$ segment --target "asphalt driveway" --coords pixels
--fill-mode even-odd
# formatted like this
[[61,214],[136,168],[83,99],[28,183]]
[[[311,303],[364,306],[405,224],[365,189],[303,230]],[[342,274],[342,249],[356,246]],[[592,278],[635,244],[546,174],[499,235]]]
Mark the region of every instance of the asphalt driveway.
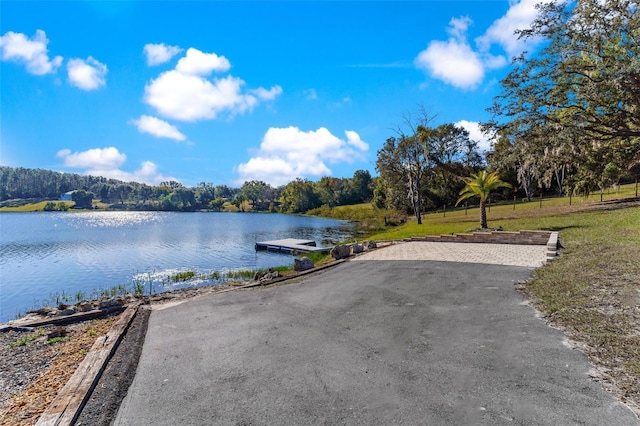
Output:
[[513,285],[530,277],[533,268],[526,266],[429,260],[395,260],[398,256],[377,257],[384,249],[285,285],[202,296],[176,306],[153,311],[136,376],[114,424],[119,425],[317,425],[321,424],[386,425],[574,425],[640,425],[636,416],[589,377],[590,364],[580,352],[569,347],[563,335],[540,320]]

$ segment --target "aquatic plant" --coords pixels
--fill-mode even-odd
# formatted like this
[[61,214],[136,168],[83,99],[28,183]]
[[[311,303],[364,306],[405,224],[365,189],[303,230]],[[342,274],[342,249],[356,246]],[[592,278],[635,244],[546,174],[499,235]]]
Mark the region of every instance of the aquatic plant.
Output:
[[179,272],[169,277],[169,280],[173,282],[182,282],[187,281],[196,277],[196,272],[194,271],[188,270],[190,271],[185,271]]

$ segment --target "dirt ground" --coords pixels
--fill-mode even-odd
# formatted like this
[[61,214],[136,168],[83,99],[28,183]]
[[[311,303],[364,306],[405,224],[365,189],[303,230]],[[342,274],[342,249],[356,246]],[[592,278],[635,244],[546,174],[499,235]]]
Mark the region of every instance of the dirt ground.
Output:
[[[106,334],[118,318],[117,314],[102,318],[83,321],[63,326],[50,325],[0,332],[0,426],[23,426],[35,424],[40,416],[48,407],[73,374],[97,339]],[[109,361],[97,385],[79,416],[76,424],[89,425],[109,425],[114,418],[134,376],[144,341],[150,310],[149,304],[165,303],[195,297],[201,294],[228,290],[248,283],[234,283],[221,285],[183,289],[142,298],[143,305],[139,309],[113,356]]]
[[0,425],[34,425],[44,411],[51,403],[75,371],[93,345],[97,338],[106,334],[117,317],[114,316],[100,319],[87,321],[66,326],[42,326],[29,331],[9,331],[0,333]]

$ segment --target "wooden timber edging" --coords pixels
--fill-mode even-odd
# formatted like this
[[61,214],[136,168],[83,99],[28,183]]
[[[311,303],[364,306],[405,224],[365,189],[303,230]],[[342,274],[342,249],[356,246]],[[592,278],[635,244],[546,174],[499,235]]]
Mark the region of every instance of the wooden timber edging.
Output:
[[555,259],[561,246],[558,232],[552,231],[535,231],[523,230],[518,232],[502,231],[481,231],[470,233],[433,235],[429,235],[421,237],[412,237],[403,240],[408,242],[413,241],[438,242],[471,243],[509,244],[520,245],[546,245],[547,249],[547,261]]
[[78,367],[73,375],[38,420],[35,426],[65,426],[74,424],[96,385],[109,360],[113,355],[135,315],[140,305],[138,302],[127,307],[106,335],[99,337]]
[[63,325],[102,317],[111,314],[123,311],[127,306],[122,305],[115,306],[67,315],[26,322],[14,321],[7,323],[0,327],[0,332],[9,331],[13,329],[25,329],[33,327],[37,327],[47,325]]

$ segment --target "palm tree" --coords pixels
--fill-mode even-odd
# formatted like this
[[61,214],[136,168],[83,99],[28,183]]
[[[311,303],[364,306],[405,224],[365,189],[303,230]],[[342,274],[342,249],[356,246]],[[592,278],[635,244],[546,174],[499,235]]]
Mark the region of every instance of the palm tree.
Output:
[[511,188],[512,186],[508,183],[502,181],[495,172],[488,173],[484,170],[476,174],[471,174],[470,177],[463,178],[466,184],[466,185],[459,193],[460,196],[456,204],[457,205],[462,201],[477,195],[480,199],[480,224],[482,229],[487,229],[486,207],[486,203],[491,191],[501,187]]

